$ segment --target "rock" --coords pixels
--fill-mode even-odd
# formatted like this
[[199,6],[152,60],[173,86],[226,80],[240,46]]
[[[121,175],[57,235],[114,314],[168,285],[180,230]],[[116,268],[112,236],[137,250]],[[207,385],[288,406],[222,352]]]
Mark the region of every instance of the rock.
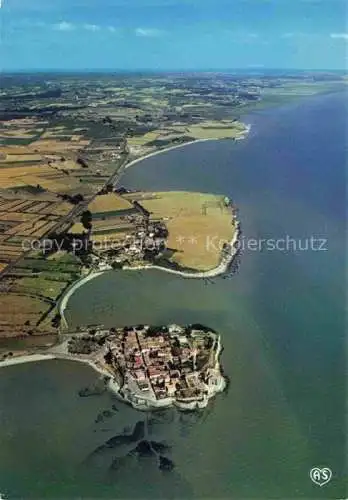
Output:
[[138,456],[142,458],[147,457],[151,457],[155,454],[149,442],[145,440],[144,440],[140,442],[139,442],[134,451],[138,454]]
[[113,414],[110,410],[106,410],[102,412],[102,415],[106,418],[110,418],[114,415]]
[[159,468],[160,470],[165,472],[169,472],[173,470],[175,466],[173,461],[163,456],[159,456]]
[[150,441],[151,446],[154,451],[158,453],[162,453],[169,452],[171,449],[171,447],[165,443],[162,443],[154,441]]

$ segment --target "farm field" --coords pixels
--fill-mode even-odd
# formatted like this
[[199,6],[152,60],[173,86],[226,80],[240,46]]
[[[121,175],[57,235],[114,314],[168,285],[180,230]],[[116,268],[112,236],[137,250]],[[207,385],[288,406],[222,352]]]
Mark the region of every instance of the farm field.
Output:
[[[114,193],[110,193],[96,196],[92,202],[88,205],[88,209],[91,213],[92,217],[92,226],[90,238],[96,250],[108,249],[110,244],[118,242],[124,241],[126,237],[134,231],[134,222],[128,218],[138,214],[138,210],[133,205],[130,200],[123,196]],[[75,222],[68,232],[76,235],[88,232],[81,222]]]
[[71,205],[63,201],[59,202],[47,199],[43,201],[38,198],[33,197],[19,198],[0,197],[0,225],[1,229],[0,252],[0,270],[2,271],[9,265],[19,259],[26,249],[28,249],[31,241],[40,239],[51,231],[58,223],[61,217],[68,214],[71,210]]
[[101,195],[96,196],[92,202],[88,205],[88,209],[92,212],[92,214],[116,211],[121,210],[125,210],[133,208],[133,206],[131,202],[123,197],[115,193],[111,193],[107,194]]
[[244,124],[235,120],[207,120],[196,124],[186,125],[173,125],[161,129],[148,132],[141,136],[134,136],[127,139],[128,144],[131,149],[147,146],[150,147],[155,144],[175,142],[186,140],[236,138],[244,133],[246,129]]
[[19,294],[6,293],[0,292],[0,337],[9,337],[21,335],[27,335],[31,330],[40,320],[43,315],[48,312],[50,308],[50,304],[38,298],[36,298]]
[[245,125],[237,121],[224,121],[210,121],[204,122],[190,126],[187,129],[186,134],[192,136],[196,139],[213,139],[234,138],[239,136],[245,132]]
[[61,282],[57,279],[47,279],[46,277],[35,276],[31,277],[25,277],[15,280],[14,285],[10,288],[10,292],[20,292],[22,293],[42,295],[51,299],[55,299],[66,288],[68,283],[63,280]]
[[3,161],[6,163],[21,162],[38,162],[42,160],[42,156],[35,153],[31,154],[6,154],[6,156]]
[[44,257],[40,252],[33,252],[27,257],[18,262],[8,275],[2,279],[0,291],[0,337],[4,337],[47,334],[57,332],[51,323],[56,311],[56,305],[59,298],[65,289],[80,276],[81,263],[78,258],[61,250],[48,257]]
[[169,231],[169,235],[166,246],[175,252],[171,260],[182,267],[191,268],[203,271],[216,267],[220,261],[220,254],[223,244],[231,240],[235,230],[232,221],[231,209],[225,205],[223,196],[213,195],[202,193],[180,192],[158,192],[140,200],[141,205],[149,211],[151,219],[163,219]]

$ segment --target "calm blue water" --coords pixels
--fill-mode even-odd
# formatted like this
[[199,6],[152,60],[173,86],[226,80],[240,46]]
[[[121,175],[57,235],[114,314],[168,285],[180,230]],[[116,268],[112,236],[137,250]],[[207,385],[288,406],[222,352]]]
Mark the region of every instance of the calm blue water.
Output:
[[[33,496],[140,498],[344,498],[345,431],[345,285],[346,141],[347,99],[343,94],[316,97],[281,108],[264,111],[245,118],[253,126],[250,138],[237,144],[227,141],[202,143],[154,157],[128,170],[121,183],[129,187],[152,190],[190,190],[223,193],[231,197],[239,207],[245,241],[252,238],[301,240],[303,249],[310,237],[325,240],[323,251],[244,250],[239,274],[231,280],[217,279],[214,284],[185,280],[159,272],[110,272],[84,286],[70,299],[68,317],[72,324],[100,322],[109,325],[139,323],[202,322],[222,332],[224,348],[222,361],[230,382],[229,390],[199,415],[181,414],[173,410],[149,417],[118,403],[118,411],[103,423],[95,422],[101,409],[110,408],[114,402],[110,394],[80,399],[76,392],[94,375],[87,368],[59,362],[12,368],[0,375],[0,424],[3,430],[0,452],[0,485],[10,493],[28,497],[28,488]],[[121,433],[132,433],[136,422],[144,422],[147,436],[171,446],[170,456],[176,466],[172,473],[160,472],[152,459],[134,458],[129,449],[109,449],[104,442]],[[311,484],[308,475],[310,467],[331,466],[334,475],[333,482],[321,489]],[[110,466],[116,455],[123,465],[116,470]]]

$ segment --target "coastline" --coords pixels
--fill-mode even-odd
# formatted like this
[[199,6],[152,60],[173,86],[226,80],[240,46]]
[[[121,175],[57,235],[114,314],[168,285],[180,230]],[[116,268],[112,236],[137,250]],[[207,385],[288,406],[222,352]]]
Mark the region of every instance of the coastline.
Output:
[[165,148],[152,152],[140,157],[130,161],[129,163],[125,165],[124,170],[126,170],[131,167],[140,162],[147,159],[158,155],[172,150],[180,148],[197,143],[203,142],[220,140],[221,139],[208,138],[206,139],[199,139],[190,141]]
[[[240,234],[239,222],[237,229],[230,243],[233,250],[230,257],[226,262],[222,262],[215,268],[211,270],[197,273],[172,269],[154,265],[133,266],[124,266],[122,270],[140,270],[153,269],[162,271],[177,275],[185,278],[196,279],[213,278],[225,273],[231,264],[237,252],[235,245],[238,241]],[[69,300],[75,291],[89,281],[103,274],[105,271],[92,272],[76,281],[65,293],[58,306],[58,311],[61,317],[61,322],[64,329],[68,329],[68,324],[64,313]],[[212,141],[219,141],[223,139],[208,138],[206,139],[199,139],[176,145],[153,152],[135,159],[124,166],[124,171],[133,166],[147,159],[175,149],[182,148],[196,143]],[[234,141],[245,139],[249,135],[251,128],[251,124],[245,125],[245,131],[238,139],[230,138]]]
[[[121,269],[129,271],[146,270],[158,270],[179,276],[189,279],[198,279],[213,278],[225,273],[231,264],[238,250],[235,246],[238,241],[240,234],[239,222],[230,244],[232,250],[228,259],[224,260],[216,267],[210,270],[201,272],[193,272],[177,270],[154,265],[125,266]],[[68,303],[71,297],[75,292],[79,288],[89,281],[102,275],[105,271],[93,271],[79,279],[70,286],[61,299],[57,307],[61,318],[61,328],[66,331],[69,327],[65,315],[65,311]],[[140,157],[133,160],[124,166],[124,171],[140,162],[163,153],[197,143],[211,141],[218,141],[223,139],[208,138],[206,139],[199,139],[180,144],[156,151]],[[247,124],[244,133],[238,139],[230,138],[234,141],[245,139],[251,131],[251,125]]]
[[[241,232],[239,222],[238,222],[236,230],[229,244],[231,248],[231,251],[228,259],[224,259],[218,266],[210,270],[198,272],[181,271],[151,264],[147,264],[136,266],[125,266],[119,271],[157,270],[180,276],[187,279],[197,279],[214,278],[226,273],[228,269],[231,265],[238,251],[237,243],[238,243]],[[68,329],[69,326],[65,316],[65,311],[68,303],[71,297],[75,292],[79,288],[89,281],[100,276],[109,271],[93,271],[80,279],[71,286],[62,298],[58,308],[59,313],[61,317],[61,324],[64,329]]]
[[0,369],[9,367],[13,366],[17,366],[21,364],[36,363],[44,361],[55,360],[78,362],[83,363],[88,366],[101,375],[109,378],[107,386],[110,391],[112,391],[116,395],[123,401],[126,400],[119,394],[120,387],[114,378],[112,378],[111,374],[104,370],[91,360],[75,357],[71,355],[67,354],[50,353],[34,354],[29,354],[8,359],[0,361]]
[[243,140],[247,137],[250,132],[251,128],[251,124],[246,124],[242,123],[245,125],[245,130],[238,136],[234,138],[229,137],[223,138],[211,138],[197,139],[179,144],[158,150],[135,159],[131,161],[125,165],[124,170],[126,170],[131,167],[142,161],[166,152],[187,146],[197,143],[212,141],[228,140],[237,141]]
[[48,354],[28,354],[21,356],[10,358],[0,361],[0,369],[21,364],[24,364],[34,362],[39,362],[49,360],[56,359],[56,356],[52,354],[46,353]]
[[229,258],[224,260],[214,268],[210,270],[204,271],[191,272],[187,271],[182,271],[155,265],[150,264],[146,264],[138,266],[124,266],[121,270],[150,270],[152,269],[159,270],[173,274],[175,274],[188,279],[195,279],[214,278],[226,273],[238,251],[238,247],[236,248],[241,232],[240,231],[239,222],[237,228],[229,244],[231,248],[231,251],[229,255]]
[[63,327],[66,329],[68,328],[68,324],[66,320],[64,312],[69,300],[76,290],[82,286],[89,281],[103,274],[106,271],[99,271],[93,272],[92,272],[82,277],[71,285],[63,296],[58,306],[58,311],[61,317],[61,322],[63,323]]
[[16,365],[53,360],[69,361],[83,363],[91,368],[102,376],[107,378],[106,387],[121,401],[131,405],[135,410],[147,411],[176,407],[181,410],[189,410],[202,409],[206,407],[211,399],[219,393],[223,392],[226,387],[226,381],[224,376],[221,372],[218,360],[222,350],[221,341],[219,335],[216,356],[216,362],[214,370],[220,372],[217,379],[218,383],[200,400],[189,401],[179,400],[173,397],[169,397],[159,400],[135,394],[128,388],[124,390],[117,381],[115,376],[96,362],[90,359],[80,357],[64,352],[66,341],[63,341],[59,346],[59,352],[50,352],[38,354],[25,355],[0,361],[0,369]]

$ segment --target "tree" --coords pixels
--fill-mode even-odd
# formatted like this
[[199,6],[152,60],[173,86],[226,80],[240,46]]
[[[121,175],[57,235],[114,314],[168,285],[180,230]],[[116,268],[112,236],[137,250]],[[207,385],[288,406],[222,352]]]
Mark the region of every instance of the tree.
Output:
[[113,360],[112,352],[109,350],[104,356],[105,363],[110,365],[111,363],[112,365],[112,358]]
[[83,225],[85,229],[90,230],[92,226],[92,215],[90,211],[88,210],[87,210],[83,212],[81,218],[81,222]]

